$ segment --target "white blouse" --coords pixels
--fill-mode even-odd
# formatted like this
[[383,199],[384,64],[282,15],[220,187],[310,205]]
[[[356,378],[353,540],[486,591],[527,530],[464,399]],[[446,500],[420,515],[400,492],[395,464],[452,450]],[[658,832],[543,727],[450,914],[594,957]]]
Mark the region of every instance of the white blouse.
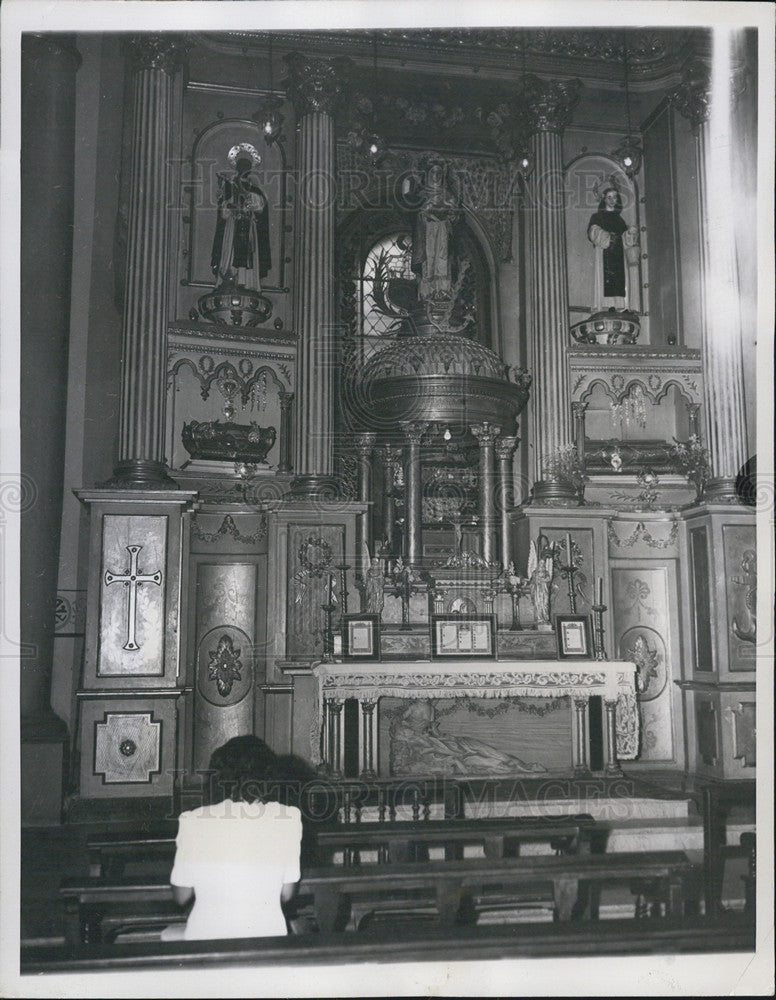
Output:
[[195,900],[183,935],[185,939],[209,939],[284,935],[288,932],[279,900],[283,884],[299,882],[300,876],[301,813],[297,808],[274,802],[236,802],[226,800],[214,805],[202,807],[180,814],[175,859],[170,879],[173,885],[194,887]]

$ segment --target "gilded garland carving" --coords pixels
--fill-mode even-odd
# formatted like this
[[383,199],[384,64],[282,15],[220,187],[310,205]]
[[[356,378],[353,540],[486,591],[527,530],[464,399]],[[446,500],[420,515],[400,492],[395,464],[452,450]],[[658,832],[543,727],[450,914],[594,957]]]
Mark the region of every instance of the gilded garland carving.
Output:
[[256,545],[266,536],[267,530],[266,518],[262,515],[258,529],[251,535],[245,535],[240,532],[231,514],[226,515],[217,531],[213,532],[204,532],[199,525],[196,513],[191,519],[191,531],[195,538],[206,543],[213,543],[224,537],[232,537],[235,541],[248,545]]
[[642,539],[649,548],[666,549],[676,544],[679,526],[677,521],[673,521],[669,534],[665,539],[659,539],[654,537],[643,522],[638,522],[633,532],[626,538],[620,538],[617,533],[610,519],[607,523],[607,532],[610,543],[615,547],[631,547]]

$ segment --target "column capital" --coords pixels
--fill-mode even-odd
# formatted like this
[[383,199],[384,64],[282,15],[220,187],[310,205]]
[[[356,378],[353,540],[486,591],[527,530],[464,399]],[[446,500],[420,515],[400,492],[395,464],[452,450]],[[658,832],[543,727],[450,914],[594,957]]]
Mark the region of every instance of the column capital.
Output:
[[520,439],[516,436],[501,436],[495,442],[496,454],[497,460],[509,460],[518,444]]
[[392,465],[401,460],[401,448],[393,446],[389,444],[379,446],[376,450],[378,455],[386,465]]
[[526,78],[523,98],[527,125],[530,132],[561,132],[571,121],[573,112],[580,99],[581,83],[578,79],[546,81],[532,75]]
[[36,50],[58,59],[64,58],[72,61],[75,69],[79,68],[82,62],[82,56],[76,46],[75,35],[60,33],[25,33],[22,39],[23,47],[26,55],[30,54]]
[[474,437],[478,440],[480,447],[492,446],[501,432],[501,427],[486,421],[482,423],[470,425],[470,431]]
[[400,425],[408,443],[412,445],[419,445],[423,436],[428,429],[429,425],[427,422],[407,421],[400,421]]
[[299,118],[314,111],[333,114],[341,96],[346,74],[353,65],[349,59],[342,57],[332,59],[310,58],[298,52],[291,52],[283,57],[289,74],[285,82],[289,99],[293,103]]
[[668,96],[669,102],[684,117],[690,122],[693,130],[697,130],[709,118],[710,108],[711,69],[709,61],[696,55],[686,61],[682,69],[681,83]]
[[356,450],[360,457],[365,458],[369,458],[373,452],[377,437],[376,432],[361,432],[354,435],[354,442]]
[[291,391],[280,389],[278,393],[279,402],[282,409],[287,409],[291,404],[295,394]]
[[[682,67],[681,84],[668,94],[669,101],[683,117],[689,121],[694,132],[708,120],[711,110],[711,59],[695,54],[687,59]],[[731,104],[735,104],[748,87],[752,69],[744,59],[733,60],[730,68],[729,93]]]
[[135,71],[149,69],[160,70],[172,76],[180,69],[187,54],[187,45],[180,36],[168,33],[151,33],[132,36],[127,43],[129,61]]

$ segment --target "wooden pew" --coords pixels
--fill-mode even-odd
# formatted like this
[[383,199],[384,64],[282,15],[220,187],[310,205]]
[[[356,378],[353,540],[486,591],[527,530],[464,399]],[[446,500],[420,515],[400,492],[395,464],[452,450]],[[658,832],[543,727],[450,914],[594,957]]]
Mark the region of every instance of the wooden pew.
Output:
[[659,881],[662,885],[661,893],[669,915],[681,915],[684,901],[684,881],[693,874],[694,868],[683,851],[665,851],[592,855],[535,856],[520,858],[484,859],[476,858],[460,861],[429,862],[422,864],[394,864],[354,867],[329,866],[305,872],[302,882],[303,889],[313,893],[316,919],[321,932],[326,933],[341,928],[352,895],[361,893],[374,897],[406,890],[423,890],[434,895],[439,920],[445,925],[456,922],[465,892],[479,891],[494,886],[512,888],[551,884],[558,920],[565,921],[582,914],[575,907],[579,894],[579,882],[598,889],[600,885],[637,880]]
[[743,914],[724,914],[720,916],[638,921],[623,919],[606,921],[604,926],[589,922],[457,927],[427,927],[420,936],[416,929],[397,928],[381,934],[345,935],[313,934],[295,937],[211,941],[184,941],[26,947],[21,951],[21,975],[114,972],[142,969],[187,969],[238,966],[316,965],[370,962],[476,960],[607,955],[711,953],[754,951],[754,921]]
[[[345,824],[310,831],[311,848],[318,864],[329,863],[335,851],[343,850],[345,864],[352,863],[362,850],[377,850],[381,860],[402,861],[410,860],[421,846],[442,845],[449,848],[471,844],[482,844],[486,857],[503,857],[505,844],[514,846],[522,842],[547,842],[553,850],[568,852],[587,850],[595,822],[591,816],[583,814],[574,816],[520,817],[501,819],[395,821]],[[175,848],[175,835],[171,832],[166,834],[108,834],[90,838],[87,843],[90,877],[116,879],[123,877],[126,864],[150,860],[166,861],[172,864]]]
[[[304,872],[299,894],[312,893],[317,924],[324,933],[340,928],[342,915],[353,895],[365,894],[377,900],[389,893],[417,890],[425,892],[435,901],[438,919],[445,925],[456,922],[464,896],[496,887],[512,889],[551,885],[558,918],[562,921],[582,915],[577,904],[580,883],[597,888],[604,884],[648,879],[659,883],[668,914],[681,914],[685,881],[694,869],[683,852],[670,851],[601,855],[561,855],[493,859],[475,858],[459,861],[351,866],[329,865]],[[147,926],[161,927],[184,917],[173,904],[169,883],[132,880],[107,883],[97,879],[66,879],[59,890],[66,907],[66,934],[68,942],[97,941],[127,927]]]
[[318,831],[316,836],[318,864],[331,863],[335,851],[342,850],[345,865],[358,863],[361,853],[368,850],[377,851],[379,861],[401,862],[424,859],[423,850],[433,846],[443,846],[451,854],[467,845],[482,845],[485,857],[493,859],[504,857],[505,850],[518,850],[521,843],[530,842],[547,843],[552,850],[568,853],[588,850],[595,821],[588,815],[546,817],[518,817],[502,819],[401,821],[390,823],[365,823],[345,825],[332,829]]

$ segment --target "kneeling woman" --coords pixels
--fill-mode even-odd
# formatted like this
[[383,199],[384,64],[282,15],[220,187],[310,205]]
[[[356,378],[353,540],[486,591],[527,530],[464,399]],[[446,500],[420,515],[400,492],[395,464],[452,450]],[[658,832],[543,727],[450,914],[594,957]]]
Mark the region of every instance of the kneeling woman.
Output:
[[175,901],[182,906],[195,899],[185,927],[173,926],[162,932],[163,939],[212,939],[286,935],[287,928],[281,905],[292,898],[300,877],[301,813],[296,807],[262,799],[264,781],[275,776],[275,754],[256,736],[235,737],[214,752],[210,764],[214,788],[224,795],[221,801],[180,814],[174,865],[170,878]]

